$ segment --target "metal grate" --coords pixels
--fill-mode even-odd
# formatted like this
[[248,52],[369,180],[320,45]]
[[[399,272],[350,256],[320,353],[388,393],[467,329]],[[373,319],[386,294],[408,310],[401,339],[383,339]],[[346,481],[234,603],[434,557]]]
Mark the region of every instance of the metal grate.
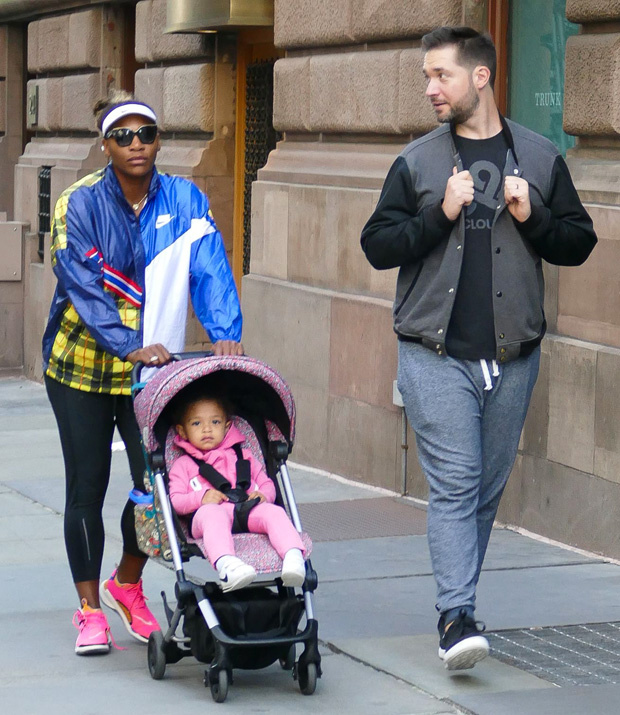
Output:
[[50,207],[51,185],[51,166],[42,166],[39,171],[38,178],[38,255],[43,261],[45,245],[45,234],[50,231]]
[[488,635],[492,657],[560,686],[575,685],[620,684],[620,622],[559,626],[496,632]]
[[298,505],[300,515],[304,529],[311,537],[313,541],[321,542],[394,536],[422,535],[426,533],[426,512],[396,498],[386,497],[384,498],[362,499],[332,502],[307,503]]
[[251,203],[252,183],[256,180],[258,170],[264,166],[270,153],[275,147],[282,135],[273,129],[273,67],[276,59],[248,64],[246,75],[246,109],[245,142],[244,205],[243,226],[244,230],[243,251],[243,274],[249,273],[250,263]]

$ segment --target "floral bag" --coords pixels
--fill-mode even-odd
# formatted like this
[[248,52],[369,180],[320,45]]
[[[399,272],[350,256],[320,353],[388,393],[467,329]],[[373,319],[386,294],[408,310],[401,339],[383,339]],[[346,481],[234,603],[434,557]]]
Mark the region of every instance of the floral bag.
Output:
[[151,482],[149,475],[145,473],[145,492],[134,489],[129,493],[129,497],[134,503],[135,528],[138,546],[142,552],[150,557],[161,558],[166,561],[172,561],[171,550],[158,491]]

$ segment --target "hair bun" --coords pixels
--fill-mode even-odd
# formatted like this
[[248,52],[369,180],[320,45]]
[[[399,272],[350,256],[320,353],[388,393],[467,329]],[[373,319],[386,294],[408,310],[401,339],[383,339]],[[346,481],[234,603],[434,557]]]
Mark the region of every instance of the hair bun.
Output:
[[132,101],[136,99],[132,93],[125,90],[114,89],[110,91],[107,97],[103,99],[99,99],[95,104],[93,108],[93,113],[96,118],[96,123],[98,128],[101,129],[101,124],[103,117],[114,105]]

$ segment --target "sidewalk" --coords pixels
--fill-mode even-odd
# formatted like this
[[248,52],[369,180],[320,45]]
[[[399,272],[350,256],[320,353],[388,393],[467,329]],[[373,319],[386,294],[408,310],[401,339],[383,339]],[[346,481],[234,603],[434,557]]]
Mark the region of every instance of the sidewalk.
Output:
[[[470,670],[450,675],[438,660],[433,582],[424,532],[425,513],[411,501],[292,465],[291,472],[302,521],[314,542],[313,563],[320,577],[315,602],[323,660],[323,676],[313,697],[303,697],[289,674],[275,665],[261,671],[237,671],[225,705],[216,705],[202,683],[204,666],[190,658],[169,667],[162,682],[151,681],[146,664],[146,650],[127,635],[114,613],[108,616],[119,649],[104,657],[79,658],[72,654],[77,631],[70,624],[77,602],[67,565],[62,534],[63,466],[55,423],[42,385],[15,378],[2,378],[0,382],[0,627],[4,642],[0,652],[0,701],[3,713],[31,715],[180,712],[201,708],[201,712],[332,713],[427,715],[470,713],[478,715],[614,715],[620,711],[620,566],[502,529],[494,530],[479,589],[478,617],[486,622],[494,655]],[[104,516],[108,536],[103,573],[111,572],[120,553],[118,520],[129,488],[124,451],[114,453],[112,479]],[[157,617],[164,621],[160,590],[173,594],[174,575],[166,567],[150,561],[145,572],[145,588]],[[207,562],[193,560],[187,570],[197,576],[209,573]]]

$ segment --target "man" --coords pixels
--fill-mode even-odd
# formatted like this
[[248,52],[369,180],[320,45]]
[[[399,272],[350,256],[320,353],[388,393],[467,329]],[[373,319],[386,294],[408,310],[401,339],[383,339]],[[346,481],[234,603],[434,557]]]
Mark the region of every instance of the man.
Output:
[[442,126],[411,143],[398,157],[389,172],[377,207],[362,232],[361,244],[369,261],[377,269],[400,267],[393,313],[399,344],[398,385],[417,440],[419,459],[429,484],[428,539],[436,585],[440,641],[439,656],[449,670],[469,669],[488,654],[488,644],[474,618],[476,587],[499,501],[516,456],[518,443],[539,366],[540,344],[546,329],[543,307],[544,289],[541,258],[558,265],[578,265],[585,261],[597,241],[591,222],[578,197],[564,161],[550,141],[499,115],[493,92],[497,56],[491,38],[468,28],[441,27],[422,37],[426,93]]

